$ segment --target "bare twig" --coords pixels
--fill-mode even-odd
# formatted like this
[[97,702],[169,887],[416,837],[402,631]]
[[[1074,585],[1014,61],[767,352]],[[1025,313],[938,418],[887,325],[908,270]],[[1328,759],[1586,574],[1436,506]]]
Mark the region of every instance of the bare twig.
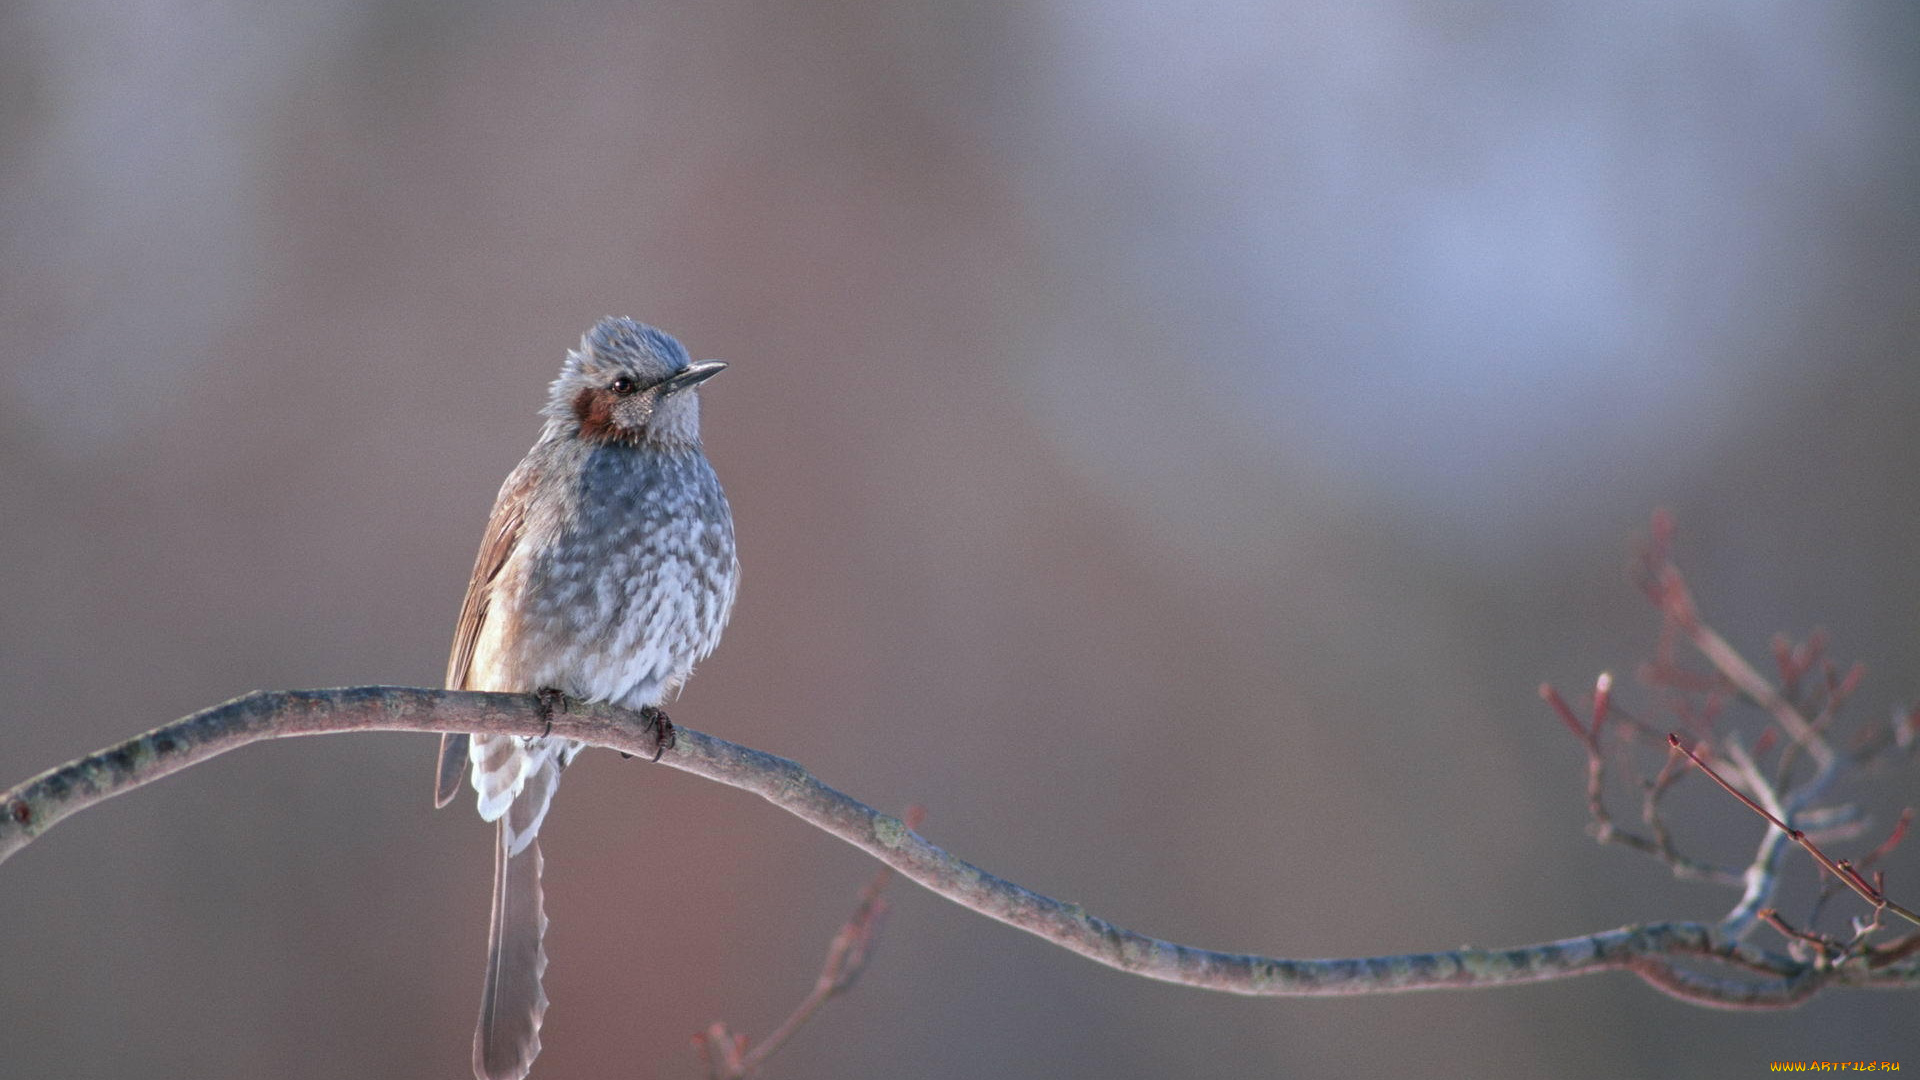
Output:
[[[1611,681],[1604,674],[1595,694],[1595,720],[1613,716],[1614,739],[1601,740],[1599,724],[1585,724],[1551,687],[1541,691],[1552,710],[1587,749],[1587,804],[1597,838],[1635,848],[1664,860],[1676,876],[1739,885],[1742,897],[1714,929],[1723,940],[1741,942],[1757,924],[1772,925],[1803,953],[1810,942],[1825,942],[1842,964],[1864,956],[1870,966],[1913,953],[1906,941],[1875,947],[1866,940],[1883,929],[1882,916],[1889,912],[1907,919],[1907,909],[1886,899],[1885,888],[1845,861],[1824,856],[1818,845],[1855,837],[1865,828],[1866,816],[1856,804],[1821,805],[1840,777],[1858,774],[1890,751],[1913,752],[1920,709],[1896,710],[1890,723],[1866,727],[1835,750],[1841,712],[1860,686],[1866,669],[1858,663],[1846,667],[1829,658],[1827,634],[1817,629],[1802,643],[1777,634],[1770,646],[1778,687],[1771,684],[1705,621],[1670,554],[1675,534],[1673,519],[1663,512],[1655,514],[1651,536],[1637,563],[1636,580],[1662,616],[1654,654],[1638,671],[1672,716],[1664,727],[1686,732],[1690,747],[1674,734],[1660,734],[1615,701]],[[1678,851],[1663,819],[1661,799],[1696,766],[1761,814],[1769,825],[1744,869],[1724,869]],[[1619,754],[1633,767],[1632,744],[1648,738],[1667,745],[1668,754],[1657,775],[1642,781],[1642,818],[1648,835],[1633,834],[1615,824],[1604,803],[1608,757]],[[1813,853],[1825,873],[1805,931],[1792,930],[1773,908],[1783,859],[1796,843]],[[1871,920],[1854,920],[1851,942],[1816,930],[1821,907],[1843,885],[1874,905]],[[1750,741],[1730,723],[1742,702],[1758,708],[1768,722]],[[1888,840],[1860,865],[1869,868],[1905,831],[1904,817]],[[1794,775],[1796,760],[1803,756],[1814,762],[1810,775]],[[1707,664],[1703,670],[1681,653],[1688,648]]]
[[1682,773],[1670,763],[1653,779],[1643,783],[1642,819],[1652,834],[1650,839],[1620,825],[1613,817],[1606,803],[1607,761],[1600,737],[1609,719],[1616,719],[1634,733],[1648,733],[1638,721],[1612,705],[1612,677],[1604,672],[1596,680],[1591,723],[1582,722],[1552,684],[1542,684],[1538,692],[1560,720],[1583,745],[1588,755],[1586,792],[1591,834],[1600,842],[1620,845],[1662,859],[1677,878],[1738,886],[1744,880],[1740,872],[1690,857],[1677,850],[1659,813],[1659,800]]
[[1740,694],[1765,711],[1797,745],[1802,745],[1823,772],[1832,768],[1836,760],[1834,751],[1813,725],[1719,634],[1703,622],[1685,581],[1667,557],[1675,530],[1671,517],[1662,512],[1655,515],[1652,539],[1641,561],[1641,587],[1666,617]]
[[[1920,989],[1920,962],[1848,963],[1824,970],[1722,937],[1706,923],[1670,922],[1637,925],[1535,945],[1350,959],[1298,960],[1214,952],[1150,938],[999,878],[930,844],[903,823],[829,787],[793,762],[680,726],[661,764],[746,790],[861,849],[932,892],[1107,966],[1156,980],[1248,996],[1329,996],[1518,985],[1613,970],[1630,970],[1661,990],[1696,1003],[1725,1008],[1789,1008],[1825,985]],[[540,735],[550,719],[553,735],[650,758],[658,748],[644,716],[610,706],[567,702],[548,714],[533,695],[377,687],[330,690],[255,692],[41,775],[0,795],[0,859],[10,856],[64,817],[230,749],[276,737],[370,730]],[[1714,960],[1758,978],[1725,979],[1674,969],[1672,956]]]
[[1907,835],[1915,814],[1914,808],[1910,806],[1903,809],[1886,839],[1861,860],[1861,866],[1871,866],[1892,853],[1903,841]]
[[1788,924],[1775,908],[1763,908],[1758,913],[1758,918],[1790,941],[1811,949],[1812,953],[1824,964],[1836,953],[1844,951],[1844,945],[1813,932],[1800,930]]
[[1760,803],[1737,788],[1680,741],[1678,735],[1669,735],[1670,744],[1688,755],[1695,766],[1702,770],[1720,786],[1803,848],[1827,871],[1858,894],[1875,908],[1888,910],[1920,926],[1920,916],[1886,897],[1880,889],[1867,881],[1847,860],[1836,861],[1827,856],[1802,830],[1790,826]]
[[[856,908],[830,944],[828,954],[812,990],[781,1024],[749,1051],[746,1037],[733,1033],[724,1022],[716,1021],[704,1032],[694,1034],[693,1041],[705,1058],[711,1080],[741,1080],[750,1076],[788,1040],[828,1000],[850,990],[864,970],[890,907],[882,894],[894,875],[891,867],[882,867],[861,891]],[[924,807],[910,806],[900,817],[908,828],[917,830],[924,817]]]

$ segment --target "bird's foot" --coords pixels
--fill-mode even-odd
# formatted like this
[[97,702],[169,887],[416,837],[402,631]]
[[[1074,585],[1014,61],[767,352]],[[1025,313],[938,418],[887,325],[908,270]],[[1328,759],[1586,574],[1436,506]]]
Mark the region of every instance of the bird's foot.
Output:
[[545,727],[542,738],[550,736],[552,729],[552,718],[555,711],[562,710],[566,699],[563,691],[552,687],[544,687],[535,691],[537,709],[545,722]]
[[655,735],[656,747],[652,761],[657,763],[665,751],[673,747],[676,742],[675,728],[665,712],[654,706],[647,706],[640,710],[645,722],[643,729]]

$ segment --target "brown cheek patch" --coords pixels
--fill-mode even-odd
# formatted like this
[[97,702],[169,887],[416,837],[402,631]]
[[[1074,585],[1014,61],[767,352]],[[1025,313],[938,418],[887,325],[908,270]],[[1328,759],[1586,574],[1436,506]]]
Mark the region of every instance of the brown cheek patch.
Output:
[[617,437],[612,415],[614,397],[609,392],[595,388],[585,388],[578,393],[573,402],[573,411],[579,423],[581,438],[593,441],[610,441]]
[[608,389],[590,387],[580,391],[574,399],[572,408],[579,425],[580,436],[583,440],[602,443],[621,442],[637,445],[644,437],[644,431],[622,427],[615,422],[614,411],[620,397]]

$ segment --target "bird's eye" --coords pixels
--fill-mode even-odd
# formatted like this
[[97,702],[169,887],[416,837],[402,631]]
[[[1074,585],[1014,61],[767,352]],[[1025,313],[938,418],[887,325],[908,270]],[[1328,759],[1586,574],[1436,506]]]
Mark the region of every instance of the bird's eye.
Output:
[[610,389],[618,395],[626,396],[635,392],[637,385],[633,379],[625,376],[619,376],[610,383]]

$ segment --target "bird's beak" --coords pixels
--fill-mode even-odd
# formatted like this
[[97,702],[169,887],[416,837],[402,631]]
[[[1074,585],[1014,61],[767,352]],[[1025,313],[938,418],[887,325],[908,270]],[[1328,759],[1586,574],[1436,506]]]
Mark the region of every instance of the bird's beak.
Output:
[[662,397],[668,396],[698,385],[722,371],[728,366],[725,362],[717,360],[703,360],[692,364],[659,384]]

